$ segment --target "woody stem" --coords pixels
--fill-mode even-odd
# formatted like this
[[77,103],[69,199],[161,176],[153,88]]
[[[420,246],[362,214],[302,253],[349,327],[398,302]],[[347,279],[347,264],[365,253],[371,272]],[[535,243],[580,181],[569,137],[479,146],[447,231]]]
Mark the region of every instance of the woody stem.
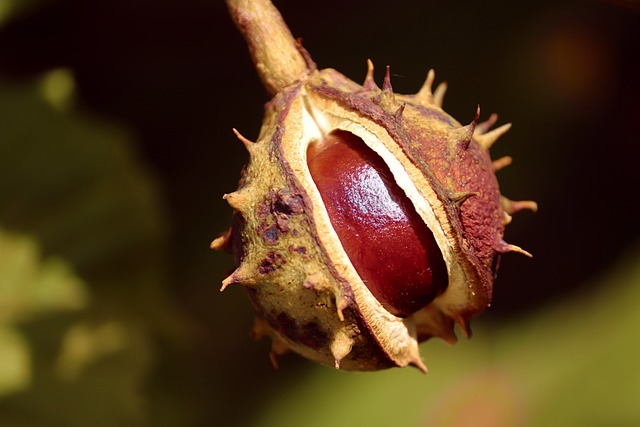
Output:
[[229,11],[236,25],[244,37],[249,47],[250,53],[261,80],[269,93],[273,95],[285,88],[306,78],[309,72],[309,68],[301,49],[288,28],[281,15],[270,0],[226,0]]

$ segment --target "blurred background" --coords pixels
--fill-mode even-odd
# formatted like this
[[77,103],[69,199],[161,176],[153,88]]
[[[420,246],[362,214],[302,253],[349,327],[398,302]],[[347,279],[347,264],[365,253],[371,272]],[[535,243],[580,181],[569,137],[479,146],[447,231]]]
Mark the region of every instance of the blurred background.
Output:
[[373,59],[379,84],[385,65],[390,64],[395,92],[416,93],[430,67],[450,87],[443,107],[464,124],[472,120],[478,102],[485,118],[497,111],[500,123],[514,122],[513,129],[492,148],[492,158],[512,154],[515,163],[498,174],[503,194],[513,199],[534,199],[540,212],[517,214],[505,238],[535,254],[533,260],[511,254],[503,258],[492,307],[474,322],[474,338],[452,347],[436,340],[421,345],[430,374],[407,369],[364,374],[336,372],[289,354],[281,358],[278,371],[269,364],[269,343],[249,339],[253,313],[242,289],[232,287],[220,295],[219,284],[232,265],[229,255],[209,251],[209,242],[229,226],[231,211],[221,196],[234,190],[247,155],[230,130],[235,127],[252,140],[258,136],[265,96],[241,37],[233,26],[222,0],[0,0],[0,425],[5,426],[379,426],[640,426],[640,241],[639,237],[640,3],[636,0],[542,1],[325,1],[314,4],[283,0],[274,2],[320,67],[334,67],[358,82],[364,78],[367,58]]

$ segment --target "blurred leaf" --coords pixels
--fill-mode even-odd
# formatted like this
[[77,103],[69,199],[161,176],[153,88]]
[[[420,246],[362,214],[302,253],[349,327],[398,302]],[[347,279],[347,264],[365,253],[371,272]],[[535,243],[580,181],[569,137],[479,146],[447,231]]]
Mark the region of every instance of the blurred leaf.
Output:
[[20,13],[29,8],[31,8],[44,3],[54,1],[52,0],[0,0],[0,26],[7,21],[12,17]]
[[12,322],[12,327],[1,329],[0,372],[0,426],[140,426],[147,420],[146,403],[142,390],[154,352],[153,341],[180,325],[166,290],[166,262],[165,221],[154,179],[132,152],[128,136],[116,126],[78,112],[71,105],[74,83],[71,74],[63,70],[53,70],[37,82],[0,82],[0,322]]
[[51,258],[44,261],[40,259],[39,249],[36,242],[28,237],[15,235],[5,232],[0,228],[0,294],[0,324],[4,323],[22,321],[32,318],[42,313],[61,310],[78,309],[85,307],[87,302],[87,293],[81,280],[73,275],[69,266],[59,259]]
[[106,355],[120,351],[127,347],[128,336],[126,329],[120,324],[116,322],[108,322],[108,323],[94,327],[85,323],[79,323],[70,328],[65,335],[60,355],[56,363],[57,372],[63,378],[67,380],[76,380],[88,366]]
[[12,324],[52,313],[83,308],[87,301],[87,294],[82,281],[72,274],[71,269],[60,259],[41,260],[38,245],[33,239],[5,232],[0,227],[0,396],[21,390],[26,389],[30,383],[32,374],[30,350],[26,339]]
[[71,106],[73,95],[75,88],[75,82],[71,70],[65,69],[56,69],[46,74],[42,80],[42,89],[43,97],[55,108],[62,110],[69,109]]
[[10,327],[0,323],[0,399],[3,395],[12,393],[24,389],[28,387],[31,379],[30,354],[28,347],[23,337],[17,331]]
[[636,249],[621,267],[602,280],[596,293],[579,295],[512,324],[478,328],[473,340],[460,342],[454,348],[435,340],[422,346],[431,373],[424,377],[413,370],[391,370],[374,374],[338,372],[318,367],[283,393],[267,400],[256,426],[315,426],[392,425],[415,426],[565,426],[640,425],[640,412],[637,401],[640,391],[640,372],[636,366],[640,356],[640,336],[637,330],[640,320],[640,253]]
[[[92,291],[99,302],[96,313],[116,311],[139,316],[141,307],[161,316],[167,298],[159,284],[164,281],[166,247],[164,240],[166,224],[162,214],[162,206],[152,177],[130,149],[129,138],[123,131],[112,124],[79,113],[55,108],[46,94],[52,86],[61,85],[68,89],[58,88],[59,103],[69,96],[69,73],[55,71],[44,76],[44,82],[0,84],[0,117],[3,123],[0,127],[0,223],[5,229],[26,233],[37,238],[45,254],[54,254],[70,263],[82,278],[90,283]],[[157,304],[140,305],[140,301],[153,301]]]

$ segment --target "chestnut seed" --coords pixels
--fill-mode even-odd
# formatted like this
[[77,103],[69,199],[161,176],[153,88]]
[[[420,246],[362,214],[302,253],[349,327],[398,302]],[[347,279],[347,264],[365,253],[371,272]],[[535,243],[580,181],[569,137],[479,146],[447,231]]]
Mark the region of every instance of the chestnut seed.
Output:
[[431,232],[417,213],[411,202],[397,184],[385,162],[358,137],[346,131],[334,131],[322,139],[310,145],[307,154],[307,160],[310,172],[324,202],[331,222],[347,255],[366,286],[388,312],[405,318],[428,304],[447,287],[447,270],[440,251]]

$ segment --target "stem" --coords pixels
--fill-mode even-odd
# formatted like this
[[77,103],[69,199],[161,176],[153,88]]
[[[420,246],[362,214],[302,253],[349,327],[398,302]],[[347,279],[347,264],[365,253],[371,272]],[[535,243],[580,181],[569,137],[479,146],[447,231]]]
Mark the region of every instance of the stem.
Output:
[[280,14],[270,0],[226,0],[229,11],[236,25],[244,37],[249,47],[250,53],[260,78],[268,92],[273,95],[287,87],[305,79],[310,71],[307,61],[300,48]]

